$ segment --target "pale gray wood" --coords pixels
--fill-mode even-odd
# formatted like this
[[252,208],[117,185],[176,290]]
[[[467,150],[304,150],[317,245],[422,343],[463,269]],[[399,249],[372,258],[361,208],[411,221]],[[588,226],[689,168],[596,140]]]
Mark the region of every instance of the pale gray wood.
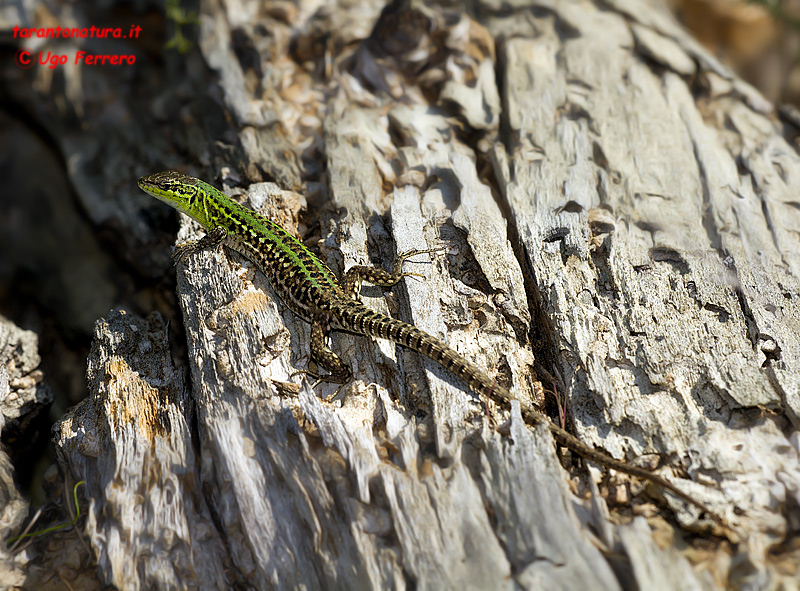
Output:
[[22,433],[28,423],[53,401],[52,393],[44,380],[44,373],[39,367],[41,360],[38,350],[38,337],[33,331],[23,330],[4,317],[0,316],[0,370],[4,378],[4,391],[0,391],[0,429],[13,430],[18,433]]
[[44,591],[62,588],[64,573],[76,588],[94,591],[102,588],[96,569],[91,566],[92,556],[75,527],[67,527],[45,533],[47,529],[70,522],[75,513],[71,484],[58,485],[62,478],[52,466],[44,475],[44,489],[52,495],[45,504],[32,508],[24,490],[20,490],[12,461],[13,453],[18,454],[17,467],[30,440],[22,438],[20,429],[34,419],[52,400],[52,394],[44,373],[40,366],[38,338],[34,332],[22,329],[6,318],[0,318],[0,430],[8,444],[0,447],[0,589],[40,589]]
[[626,588],[646,589],[655,591],[679,589],[685,591],[700,591],[704,589],[712,589],[718,586],[709,572],[696,573],[687,559],[682,556],[676,548],[659,546],[654,538],[654,533],[643,518],[637,517],[630,523],[622,525],[618,528],[618,549],[621,553],[630,557],[632,572],[629,580],[622,579]]
[[[553,482],[553,487],[522,511],[537,510],[528,520],[537,525],[537,514],[568,516],[559,524],[560,538],[572,531],[571,545],[583,539],[581,553],[563,551],[557,559],[565,565],[553,573],[540,564],[527,574],[532,584],[547,578],[552,589],[572,586],[589,572],[605,572],[606,588],[615,588],[614,580],[602,557],[581,532],[559,469],[548,432],[541,433],[543,450],[528,461],[501,461],[480,451],[491,446],[493,456],[504,457],[512,451],[527,449],[521,442],[511,446],[488,424],[478,425],[482,443],[466,441],[467,429],[451,432],[450,455],[439,459],[424,450],[432,425],[419,423],[406,405],[391,398],[380,384],[351,388],[343,407],[320,402],[315,395],[301,389],[299,399],[278,397],[272,380],[285,381],[292,361],[308,354],[307,325],[276,307],[264,277],[253,272],[250,262],[218,252],[196,254],[179,273],[179,289],[184,309],[198,403],[198,424],[206,487],[214,505],[231,506],[219,516],[236,568],[254,588],[405,588],[412,579],[420,588],[502,588],[510,583],[512,569],[531,568],[528,563],[538,552],[536,534],[512,536],[515,551],[510,561],[505,546],[496,539],[490,514],[503,515],[509,530],[520,516],[516,498],[527,497],[533,482]],[[464,397],[445,376],[430,376],[431,382]],[[487,487],[507,491],[492,498],[484,497]],[[187,224],[183,239],[196,232],[196,224]],[[260,193],[275,194],[274,187]]]
[[[47,392],[39,365],[38,343],[35,333],[23,330],[4,317],[0,316],[0,434],[4,431],[9,420],[19,421],[29,412],[38,412],[37,392]],[[0,580],[7,585],[20,585],[25,579],[25,557],[15,556],[4,542],[13,536],[19,529],[28,513],[28,504],[14,481],[14,469],[9,456],[4,448],[0,448],[0,542]]]
[[[610,27],[622,25],[605,12],[585,11],[569,15],[579,37],[562,47],[557,44],[557,32],[543,20],[538,40],[516,39],[507,45],[508,80],[536,80],[531,86],[509,86],[510,111],[527,115],[512,122],[512,145],[520,146],[513,158],[497,150],[497,167],[521,236],[526,242],[543,300],[561,312],[551,316],[573,360],[565,365],[577,370],[573,406],[581,436],[617,454],[675,453],[692,477],[722,485],[717,494],[712,488],[695,492],[743,528],[767,536],[786,527],[779,502],[753,494],[753,479],[772,482],[788,496],[799,495],[800,470],[795,449],[781,432],[796,417],[800,317],[796,263],[800,246],[784,229],[800,222],[796,209],[786,204],[788,187],[777,171],[798,169],[797,155],[776,135],[746,139],[753,147],[724,145],[725,130],[705,122],[683,80],[668,71],[658,78],[625,50],[631,40],[623,35],[609,36]],[[722,100],[718,108],[744,129],[771,131],[770,121],[739,103]],[[561,119],[554,128],[551,106],[569,100],[571,91],[579,94],[583,118]],[[775,162],[755,193],[756,173],[740,175],[734,160],[741,154],[761,169],[762,157]],[[593,233],[589,221],[598,206],[611,213],[609,225]],[[779,415],[748,419],[747,407],[778,409]],[[558,68],[535,68],[536,63],[553,63],[561,59]],[[566,234],[557,241],[547,241],[556,231]],[[778,208],[780,220],[769,211]],[[537,166],[524,165],[532,157]],[[527,154],[522,147],[537,146]]]
[[97,562],[97,568],[106,583],[120,589],[229,589],[232,581],[226,574],[228,551],[217,530],[203,494],[199,463],[190,440],[191,406],[181,373],[172,366],[165,325],[157,314],[146,320],[120,310],[97,322],[87,372],[91,396],[68,412],[54,428],[60,465],[72,483],[84,480],[78,497],[89,501],[83,530]]
[[[574,430],[582,439],[618,458],[647,463],[712,507],[734,526],[730,542],[710,535],[711,523],[652,487],[596,470],[562,469],[548,431],[524,427],[516,408],[509,414],[475,399],[456,379],[426,360],[380,340],[335,333],[331,345],[352,366],[355,379],[333,403],[320,400],[336,388],[288,385],[292,372],[307,367],[309,326],[288,312],[252,263],[222,250],[198,253],[178,268],[178,293],[186,327],[195,422],[177,376],[147,383],[176,393],[158,407],[175,426],[168,434],[156,429],[147,406],[139,407],[141,376],[119,391],[118,347],[147,342],[131,359],[171,376],[166,347],[123,328],[115,341],[99,331],[92,363],[92,400],[64,420],[57,441],[64,466],[87,480],[93,506],[87,529],[105,580],[121,588],[215,588],[234,583],[253,589],[505,589],[647,588],[678,589],[798,586],[790,558],[771,558],[770,550],[797,537],[800,482],[797,429],[800,404],[800,335],[797,153],[782,137],[771,106],[701,49],[660,9],[632,0],[599,6],[583,2],[483,2],[471,17],[440,6],[408,3],[396,17],[414,44],[377,33],[365,43],[383,7],[376,2],[321,10],[307,6],[260,9],[261,3],[207,3],[202,14],[201,51],[221,80],[220,90],[240,137],[248,174],[269,169],[285,188],[299,186],[296,154],[315,145],[325,156],[327,209],[312,212],[320,221],[319,251],[335,271],[372,262],[388,265],[401,250],[444,247],[444,253],[415,257],[404,269],[424,276],[406,278],[387,299],[375,288],[363,289],[365,304],[439,335],[530,404],[542,403],[544,388],[533,370],[548,362]],[[305,198],[267,183],[234,192],[296,233]],[[261,58],[261,80],[243,70],[231,42],[234,27]],[[146,466],[177,473],[178,508],[157,503],[163,484],[147,477]],[[325,79],[315,78],[288,56],[293,39],[298,56],[318,42]],[[185,220],[178,241],[199,237],[199,226]],[[706,538],[701,548],[686,547],[685,531]],[[195,423],[199,450],[191,449],[189,431]],[[611,517],[602,494],[619,503]],[[176,522],[181,535],[164,533]]]

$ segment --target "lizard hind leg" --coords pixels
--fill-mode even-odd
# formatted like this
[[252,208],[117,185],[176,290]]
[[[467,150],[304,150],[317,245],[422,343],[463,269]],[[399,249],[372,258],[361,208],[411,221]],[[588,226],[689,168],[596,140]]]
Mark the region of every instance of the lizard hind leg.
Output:
[[[357,265],[352,267],[345,272],[341,282],[342,288],[349,298],[360,302],[359,292],[362,280],[380,287],[389,288],[397,284],[403,277],[410,276],[424,277],[418,273],[402,272],[402,265],[409,258],[421,254],[441,252],[446,249],[441,248],[405,251],[399,254],[395,260],[391,273],[378,267]],[[423,261],[411,261],[415,262],[425,262]]]
[[326,338],[330,331],[328,319],[323,316],[318,316],[311,322],[311,334],[310,347],[312,360],[323,369],[330,373],[323,375],[319,375],[308,370],[303,370],[293,373],[292,377],[299,374],[305,374],[316,378],[312,388],[322,382],[331,382],[340,384],[334,394],[326,398],[328,402],[336,398],[344,385],[352,379],[352,373],[349,367],[326,345]]

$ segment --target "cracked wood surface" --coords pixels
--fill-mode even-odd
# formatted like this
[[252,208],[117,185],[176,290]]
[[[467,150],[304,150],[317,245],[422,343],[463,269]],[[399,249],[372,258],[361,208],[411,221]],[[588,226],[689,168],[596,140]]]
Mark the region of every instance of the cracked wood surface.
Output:
[[[15,481],[11,455],[14,443],[24,434],[24,425],[35,419],[36,415],[52,401],[52,395],[44,379],[43,373],[39,366],[41,360],[38,350],[38,339],[34,332],[22,329],[0,314],[0,432],[8,443],[0,447],[0,540],[7,540],[24,523],[29,504],[21,493]],[[12,550],[4,543],[0,547],[0,580],[9,585],[21,584],[25,579],[25,561],[17,560]]]
[[[335,333],[332,346],[353,368],[356,379],[338,405],[286,384],[292,371],[307,367],[309,327],[286,311],[251,263],[223,251],[199,253],[178,269],[178,292],[188,340],[191,394],[171,366],[160,322],[113,315],[98,325],[90,367],[92,398],[62,422],[56,438],[62,466],[77,479],[86,478],[91,507],[86,530],[105,580],[118,588],[226,588],[235,583],[255,589],[450,588],[576,589],[591,579],[597,589],[727,588],[757,578],[768,588],[797,585],[797,572],[779,566],[795,561],[800,489],[797,434],[800,405],[800,209],[796,192],[800,160],[770,105],[701,50],[664,12],[636,2],[536,4],[480,2],[469,15],[434,6],[369,4],[331,9],[303,5],[209,2],[203,5],[200,50],[217,75],[250,178],[270,177],[327,205],[304,213],[307,198],[267,183],[245,184],[247,201],[295,231],[314,220],[320,253],[339,272],[354,264],[386,264],[402,250],[446,246],[446,254],[405,267],[425,278],[409,278],[385,299],[377,289],[364,288],[364,302],[443,338],[531,404],[552,404],[551,388],[564,398],[568,425],[579,437],[613,456],[651,465],[728,519],[740,540],[714,538],[693,509],[627,479],[560,465],[550,434],[476,402],[451,375],[411,352],[359,336]],[[232,45],[233,29],[263,61],[245,70]],[[324,185],[302,184],[298,161],[312,177],[316,165]],[[199,236],[197,225],[184,221],[178,240]],[[606,497],[620,513],[610,517]]]

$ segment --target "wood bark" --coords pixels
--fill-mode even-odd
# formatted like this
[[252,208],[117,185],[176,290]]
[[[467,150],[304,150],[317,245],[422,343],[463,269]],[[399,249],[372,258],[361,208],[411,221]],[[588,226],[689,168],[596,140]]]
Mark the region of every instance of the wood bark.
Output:
[[[213,167],[227,191],[303,237],[338,272],[356,264],[387,264],[402,250],[445,247],[445,253],[406,264],[415,273],[384,299],[380,290],[364,288],[364,301],[446,340],[529,403],[551,408],[558,397],[569,427],[583,440],[619,458],[649,465],[724,516],[734,529],[726,540],[692,508],[642,483],[559,457],[548,430],[525,427],[516,407],[508,414],[472,397],[455,378],[417,355],[379,340],[335,333],[331,343],[356,374],[338,403],[322,401],[336,387],[291,386],[290,374],[308,364],[309,326],[289,313],[250,262],[222,250],[200,253],[178,268],[178,292],[189,352],[189,383],[171,364],[164,320],[116,312],[98,323],[89,367],[90,397],[61,421],[55,437],[61,466],[74,480],[86,480],[87,518],[84,529],[104,581],[118,589],[406,589],[577,589],[622,589],[794,588],[800,581],[795,568],[800,499],[797,422],[800,415],[800,199],[800,158],[774,108],[701,49],[662,8],[634,1],[541,3],[504,1],[471,3],[468,10],[411,2],[316,6],[252,2],[202,4],[199,46],[234,129],[239,163],[213,152]],[[184,219],[178,241],[200,237],[199,226]]]

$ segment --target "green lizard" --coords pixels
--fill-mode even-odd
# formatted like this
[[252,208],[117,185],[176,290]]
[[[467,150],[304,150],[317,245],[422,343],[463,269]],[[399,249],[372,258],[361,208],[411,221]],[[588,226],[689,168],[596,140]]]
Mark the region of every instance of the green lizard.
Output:
[[[474,393],[485,396],[507,410],[514,398],[508,390],[443,342],[412,325],[372,311],[361,302],[359,293],[362,280],[386,288],[393,286],[410,273],[402,272],[402,263],[411,256],[434,251],[415,250],[399,254],[391,273],[379,268],[360,266],[350,267],[340,281],[331,269],[298,240],[279,225],[233,201],[216,188],[201,180],[173,171],[167,171],[140,178],[137,184],[142,190],[196,220],[208,231],[200,240],[179,246],[172,258],[177,262],[196,252],[223,244],[252,260],[267,277],[288,308],[311,324],[311,355],[318,365],[329,372],[324,380],[342,384],[351,378],[351,369],[326,345],[326,337],[332,329],[387,339],[432,359],[464,381]],[[705,512],[724,525],[724,521],[704,505],[665,479],[647,470],[616,459],[590,447],[534,409],[521,404],[522,418],[530,425],[545,424],[559,443],[581,456],[604,466],[651,481]]]

